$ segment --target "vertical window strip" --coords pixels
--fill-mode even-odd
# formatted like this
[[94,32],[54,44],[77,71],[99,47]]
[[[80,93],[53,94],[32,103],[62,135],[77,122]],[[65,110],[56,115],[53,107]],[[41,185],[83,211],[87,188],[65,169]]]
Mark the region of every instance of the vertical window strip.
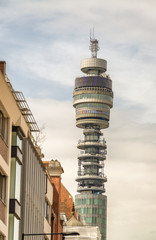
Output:
[[2,200],[5,204],[6,200],[6,176],[1,174],[0,172],[0,200]]

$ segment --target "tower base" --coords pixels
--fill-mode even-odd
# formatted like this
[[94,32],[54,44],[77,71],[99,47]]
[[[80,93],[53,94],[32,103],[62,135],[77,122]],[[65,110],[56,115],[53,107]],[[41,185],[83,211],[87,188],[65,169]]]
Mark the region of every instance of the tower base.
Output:
[[107,197],[106,195],[98,194],[94,194],[90,192],[82,192],[84,193],[77,194],[75,197],[75,204],[77,215],[79,220],[86,225],[94,226],[98,226],[101,234],[101,240],[106,240],[106,231],[107,211]]

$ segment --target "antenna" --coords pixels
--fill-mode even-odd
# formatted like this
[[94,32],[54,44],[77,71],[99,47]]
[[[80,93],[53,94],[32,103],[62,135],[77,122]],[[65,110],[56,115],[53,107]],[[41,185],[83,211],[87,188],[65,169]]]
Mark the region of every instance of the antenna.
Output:
[[91,32],[91,28],[90,30],[90,44],[89,49],[91,50],[91,54],[92,58],[97,58],[97,50],[98,52],[100,48],[99,48],[98,44],[98,40],[94,38],[94,27],[93,30],[93,38],[91,35],[92,35]]

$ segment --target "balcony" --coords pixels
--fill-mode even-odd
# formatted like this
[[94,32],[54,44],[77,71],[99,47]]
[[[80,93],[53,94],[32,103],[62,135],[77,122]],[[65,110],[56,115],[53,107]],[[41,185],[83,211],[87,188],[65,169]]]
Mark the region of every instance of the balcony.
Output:
[[83,149],[83,150],[87,148],[87,147],[91,147],[89,148],[94,147],[95,147],[99,149],[106,149],[107,148],[106,143],[105,141],[91,141],[79,140],[77,147],[79,149]]
[[91,162],[93,161],[90,162],[86,161],[85,163],[84,161],[80,163],[82,164],[80,165],[85,166],[94,166],[98,168],[104,168],[104,163],[98,162],[100,163]]
[[78,159],[82,160],[83,159],[88,158],[92,158],[100,160],[105,160],[106,158],[106,156],[107,152],[105,151],[98,153],[99,154],[93,153],[85,153],[84,151],[80,151],[82,152],[78,155]]
[[77,192],[88,191],[100,191],[102,193],[106,192],[105,191],[105,187],[103,186],[82,186],[78,185],[77,190]]
[[96,175],[92,173],[88,174],[85,174],[83,170],[79,171],[78,172],[78,177],[76,179],[77,182],[79,182],[83,180],[96,180],[104,182],[107,182],[107,178],[106,175],[102,174],[104,173],[99,173],[99,175]]
[[97,133],[102,136],[103,134],[99,129],[89,128],[85,128],[83,131],[84,134],[86,135],[90,133]]

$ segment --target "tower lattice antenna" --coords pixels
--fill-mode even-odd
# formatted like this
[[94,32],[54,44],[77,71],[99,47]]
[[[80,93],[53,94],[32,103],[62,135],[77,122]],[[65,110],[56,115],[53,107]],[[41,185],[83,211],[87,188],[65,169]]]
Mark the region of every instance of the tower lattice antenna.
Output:
[[92,58],[97,58],[97,50],[98,52],[100,48],[99,48],[98,44],[98,40],[94,38],[94,27],[93,30],[93,36],[91,36],[91,29],[90,32],[90,44],[89,49],[91,50],[91,54]]

